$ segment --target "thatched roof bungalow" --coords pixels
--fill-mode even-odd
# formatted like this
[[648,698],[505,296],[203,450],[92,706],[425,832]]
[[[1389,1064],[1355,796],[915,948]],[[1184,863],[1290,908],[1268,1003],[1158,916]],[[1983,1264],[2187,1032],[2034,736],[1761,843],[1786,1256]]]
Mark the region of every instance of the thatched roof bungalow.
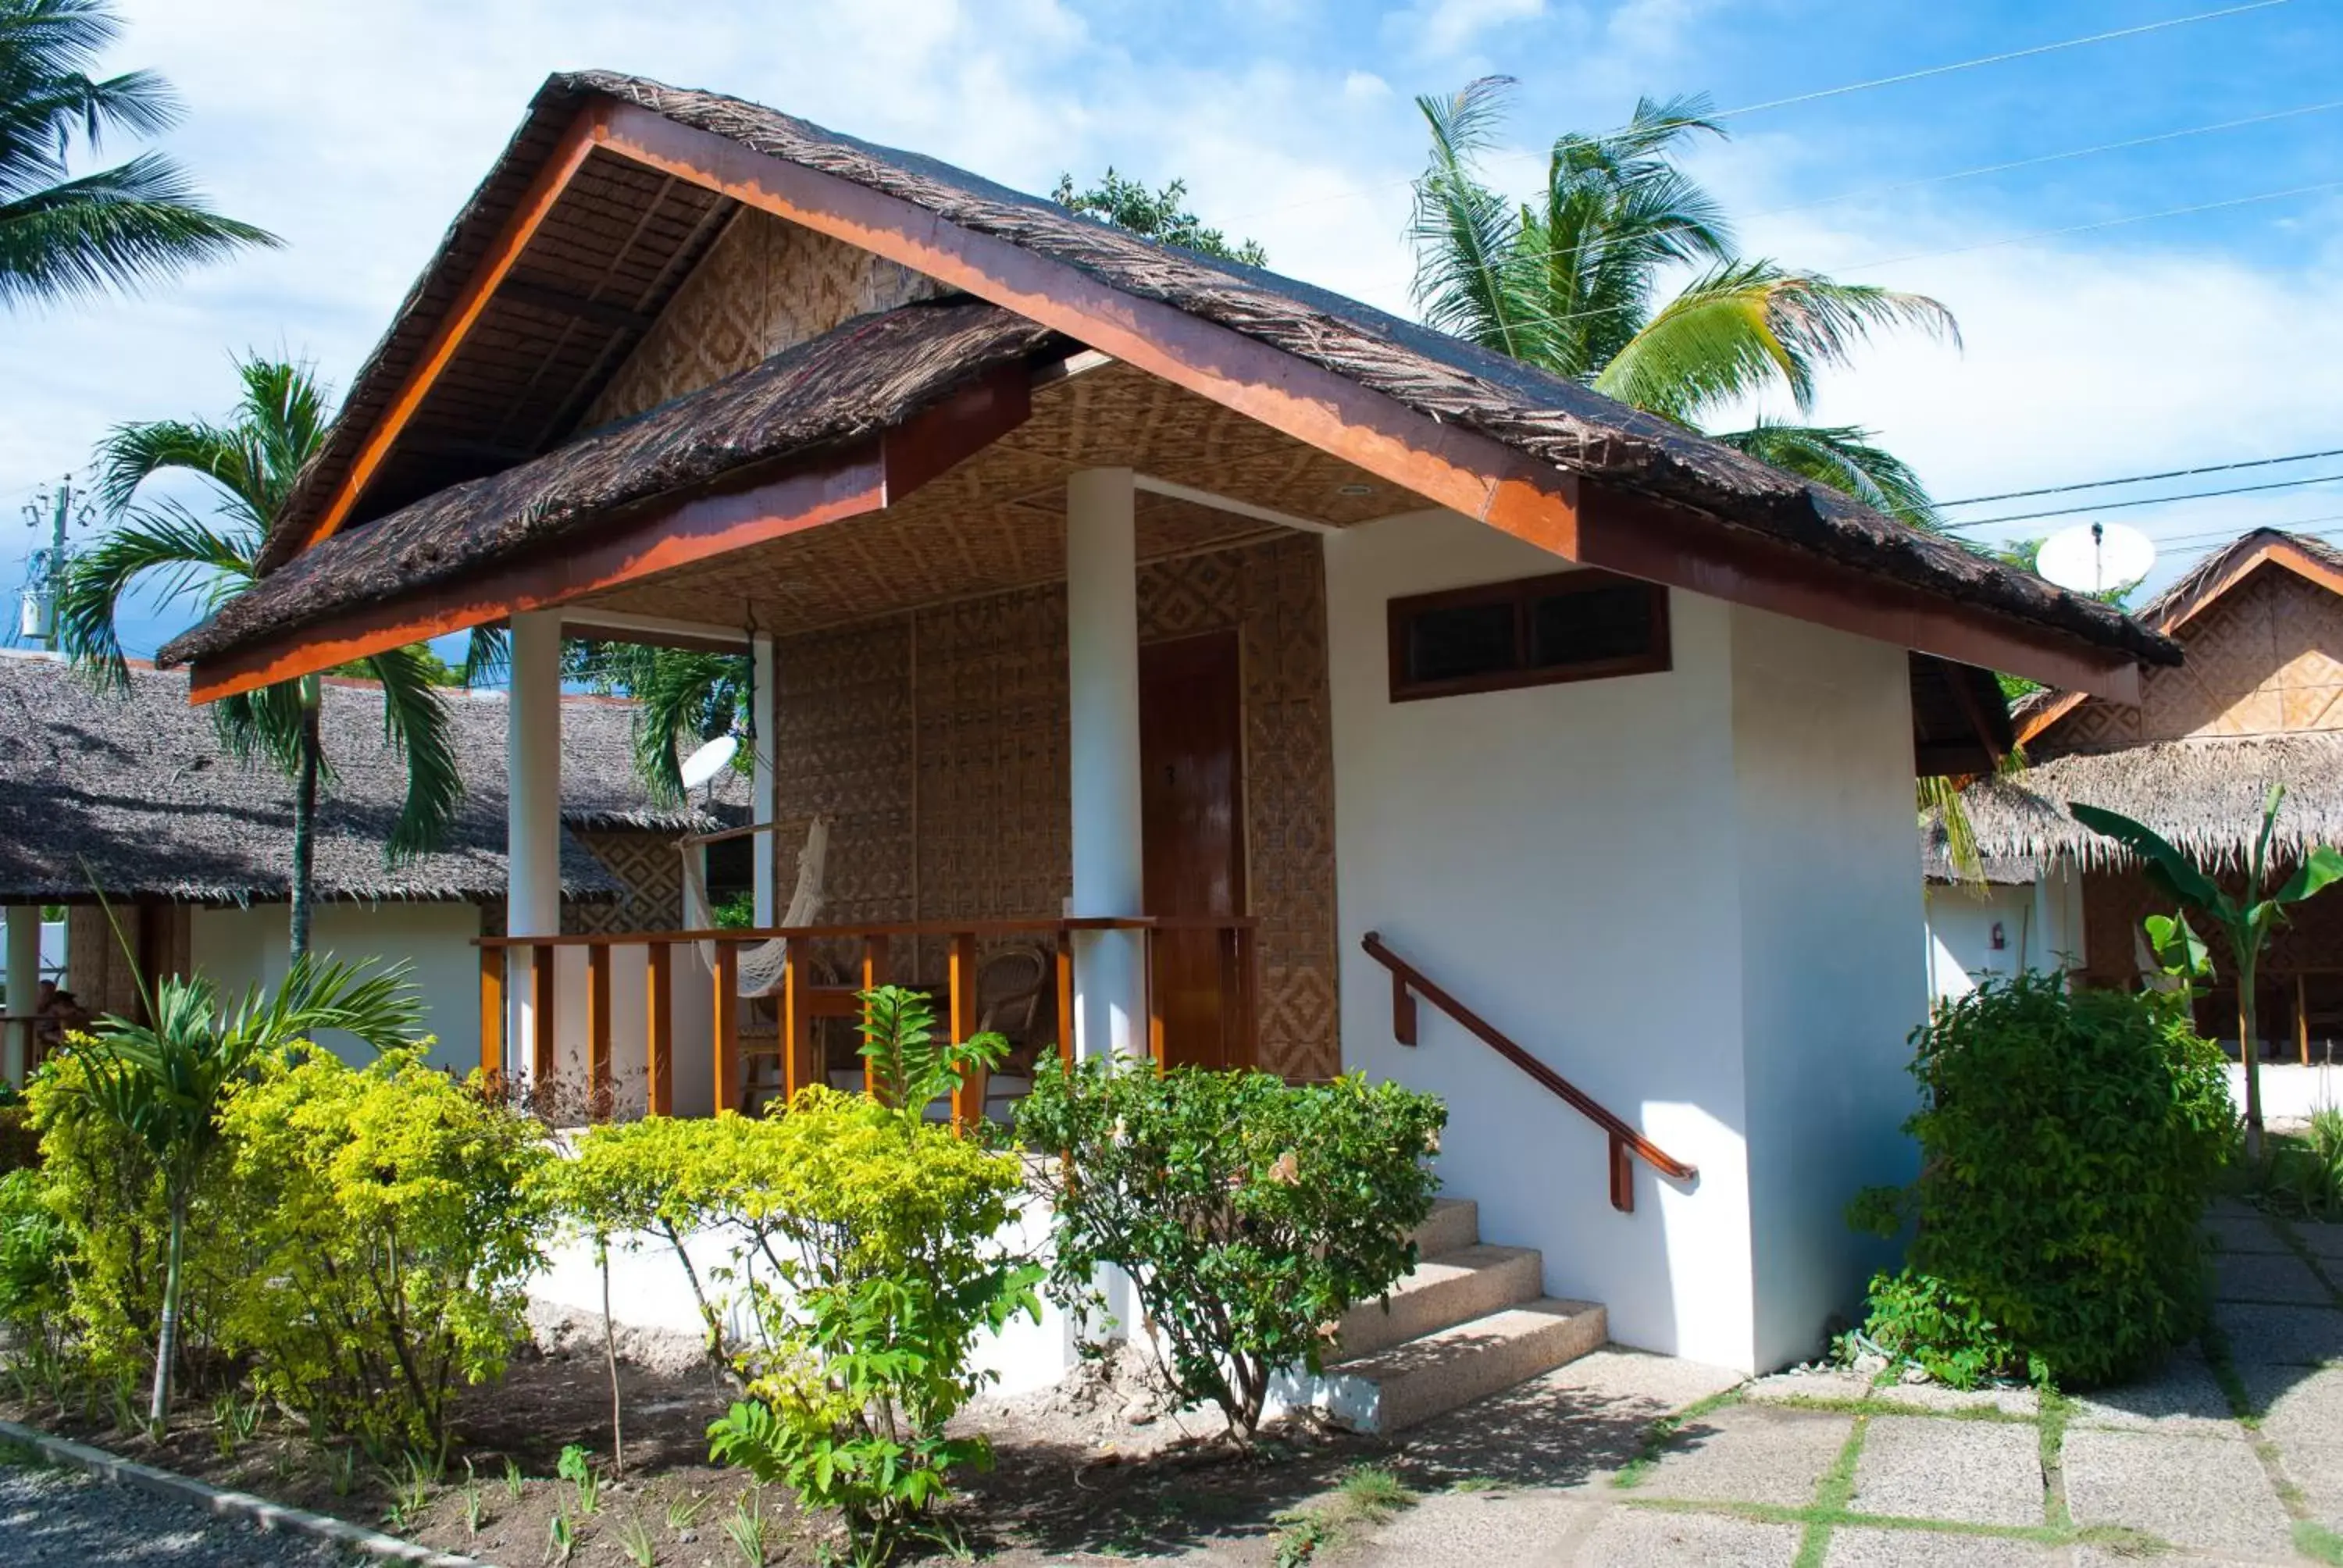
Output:
[[[1977,772],[2014,737],[1989,672],[2005,668],[2125,703],[2179,648],[2124,616],[1564,380],[1293,279],[1156,244],[919,154],[879,147],[740,99],[590,71],[551,76],[394,317],[267,540],[262,581],[163,650],[206,701],[463,627],[508,623],[514,649],[508,966],[483,993],[482,1051],[500,1068],[596,1086],[647,1062],[637,1106],[689,1112],[742,1105],[755,1071],[786,1091],[836,1069],[814,1024],[853,1010],[841,972],[930,985],[955,1031],[975,1026],[991,966],[1026,965],[1025,1046],[1322,1079],[1354,1069],[1445,1095],[1444,1181],[1478,1200],[1492,1234],[1542,1250],[1542,1288],[1607,1307],[1601,1336],[1748,1368],[1812,1353],[1825,1316],[1850,1306],[1871,1264],[1840,1214],[1848,1191],[1902,1177],[1903,1039],[1926,1005],[1911,890],[1914,773]],[[731,940],[671,930],[555,936],[556,839],[564,780],[558,639],[585,634],[751,655],[761,936]],[[1554,1301],[1423,1354],[1419,1416],[1566,1354],[1583,1307]],[[784,930],[778,861],[819,840],[821,879],[820,920]],[[741,1002],[781,987],[773,1043],[752,1050]]]
[[[2149,670],[2137,708],[2122,708],[2070,689],[2046,689],[2024,699],[2013,714],[2029,766],[2011,775],[1981,779],[1963,793],[1990,880],[2009,890],[1981,900],[1946,889],[1931,898],[1954,931],[1938,989],[1964,989],[1964,970],[2061,962],[2094,983],[2132,983],[2139,969],[2134,933],[2156,904],[2127,850],[2076,823],[2066,803],[2098,804],[2141,820],[2192,853],[2234,872],[2251,852],[2269,786],[2284,783],[2287,801],[2272,845],[2283,861],[2317,844],[2343,842],[2343,552],[2315,538],[2258,528],[2214,551],[2139,610],[2139,619],[2187,650],[2183,665]],[[2312,1036],[2343,1031],[2343,907],[2329,900],[2304,907],[2272,943],[2268,1018],[2291,1017],[2296,1052],[2308,1051]],[[2026,927],[2023,949],[1980,950],[1969,928],[1990,917],[2007,938]],[[1950,877],[1941,825],[1926,834],[1930,872],[1940,884]],[[2207,1030],[2235,1033],[2234,999],[2225,995],[2206,1010]]]

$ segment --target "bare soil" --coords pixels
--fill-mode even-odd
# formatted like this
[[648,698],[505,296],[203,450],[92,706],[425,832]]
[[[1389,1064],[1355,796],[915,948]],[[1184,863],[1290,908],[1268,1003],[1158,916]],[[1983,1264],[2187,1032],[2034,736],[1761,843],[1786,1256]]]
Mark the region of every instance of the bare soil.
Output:
[[[0,1413],[218,1485],[352,1520],[430,1546],[518,1568],[557,1561],[550,1535],[557,1516],[568,1519],[576,1544],[569,1562],[597,1567],[630,1563],[628,1527],[639,1523],[659,1564],[694,1568],[749,1563],[727,1529],[743,1509],[762,1514],[767,1563],[812,1564],[846,1543],[836,1518],[799,1511],[786,1488],[755,1486],[742,1472],[709,1463],[705,1431],[734,1396],[725,1379],[703,1365],[620,1363],[625,1469],[612,1473],[609,1385],[603,1356],[581,1336],[558,1335],[551,1350],[523,1348],[501,1382],[468,1391],[458,1404],[452,1456],[422,1510],[398,1516],[398,1475],[346,1447],[320,1448],[291,1423],[272,1420],[245,1441],[232,1442],[208,1408],[186,1408],[161,1442],[117,1428],[104,1399],[69,1407],[0,1397]],[[1269,1564],[1279,1515],[1328,1491],[1349,1466],[1386,1453],[1383,1444],[1305,1422],[1279,1423],[1248,1453],[1225,1442],[1218,1415],[1160,1412],[1160,1402],[1126,1367],[1100,1370],[1035,1395],[980,1400],[958,1424],[992,1438],[995,1468],[962,1478],[963,1492],[939,1519],[955,1548],[938,1543],[932,1560],[975,1557],[1008,1567],[1185,1553],[1228,1563]],[[559,1452],[569,1442],[587,1448],[603,1479],[590,1513],[572,1483],[554,1478]]]

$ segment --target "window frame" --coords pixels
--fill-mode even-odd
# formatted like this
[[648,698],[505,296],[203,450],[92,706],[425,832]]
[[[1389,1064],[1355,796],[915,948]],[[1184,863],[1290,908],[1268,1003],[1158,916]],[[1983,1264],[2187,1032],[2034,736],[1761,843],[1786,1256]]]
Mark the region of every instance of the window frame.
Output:
[[[1673,667],[1668,588],[1664,585],[1597,568],[1584,568],[1392,598],[1387,601],[1388,699],[1394,703],[1669,671]],[[1642,588],[1648,600],[1651,632],[1648,648],[1636,654],[1575,664],[1535,667],[1529,664],[1533,640],[1532,608],[1537,601],[1565,595],[1615,589],[1624,587]],[[1408,674],[1408,637],[1414,619],[1423,613],[1506,603],[1513,608],[1515,662],[1511,668],[1435,680],[1413,680]]]

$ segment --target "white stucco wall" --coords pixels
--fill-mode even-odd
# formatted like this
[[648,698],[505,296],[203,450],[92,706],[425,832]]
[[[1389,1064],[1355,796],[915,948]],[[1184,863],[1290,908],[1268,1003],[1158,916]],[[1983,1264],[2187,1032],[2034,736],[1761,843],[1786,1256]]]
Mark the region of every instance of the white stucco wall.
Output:
[[[480,932],[478,908],[468,902],[334,902],[318,904],[313,920],[312,949],[345,960],[407,960],[422,998],[425,1030],[437,1037],[429,1060],[463,1073],[478,1065],[478,957],[471,942]],[[212,980],[232,999],[253,984],[269,985],[282,980],[287,970],[287,909],[284,904],[257,904],[246,907],[197,908],[192,911],[189,957],[196,972]],[[352,1037],[331,1034],[319,1042],[357,1061],[370,1053]]]
[[[1541,1248],[1550,1293],[1604,1302],[1622,1342],[1737,1367],[1764,1365],[1813,1350],[1827,1312],[1854,1307],[1869,1261],[1841,1214],[1856,1187],[1908,1171],[1909,1151],[1896,1130],[1911,1103],[1903,1039],[1925,1006],[1904,651],[1676,591],[1671,598],[1674,668],[1664,673],[1398,704],[1387,698],[1387,601],[1393,597],[1556,569],[1555,558],[1461,517],[1397,518],[1327,541],[1345,1066],[1441,1092],[1452,1113],[1439,1169],[1449,1191],[1480,1201],[1484,1240]],[[1602,1133],[1427,1005],[1415,1050],[1393,1040],[1389,975],[1358,950],[1369,930],[1662,1147],[1701,1171],[1689,1187],[1636,1167],[1636,1211],[1610,1208]]]
[[1754,1364],[1761,1369],[1814,1356],[1834,1313],[1854,1321],[1869,1272],[1892,1261],[1892,1247],[1852,1231],[1844,1221],[1846,1201],[1864,1185],[1908,1181],[1916,1158],[1900,1126],[1915,1101],[1905,1037],[1925,1011],[1925,973],[1913,937],[1921,925],[1921,890],[1914,862],[1914,789],[1907,653],[1902,648],[1736,606],[1731,612],[1735,807],[1741,926],[1744,1079],[1756,1303]]
[[[1984,975],[2007,976],[2025,971],[2046,972],[2079,966],[2085,956],[2080,879],[2070,863],[2055,861],[2037,884],[1995,884],[1983,889],[1932,884],[1926,890],[1926,954],[1930,994],[1946,999],[1967,994]],[[2004,945],[1996,950],[1992,934],[1998,924]]]

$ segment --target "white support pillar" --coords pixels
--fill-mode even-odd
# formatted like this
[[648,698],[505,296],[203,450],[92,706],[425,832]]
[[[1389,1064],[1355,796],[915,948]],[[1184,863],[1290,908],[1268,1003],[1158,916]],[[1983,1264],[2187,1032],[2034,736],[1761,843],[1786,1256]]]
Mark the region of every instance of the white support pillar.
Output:
[[[560,618],[555,611],[516,614],[511,622],[508,739],[508,871],[507,932],[513,936],[555,935],[559,932],[560,759]],[[508,970],[508,1060],[513,1070],[526,1071],[534,1033],[534,990],[528,958],[517,953]]]
[[[1067,508],[1072,889],[1071,912],[1077,916],[1134,916],[1142,912],[1143,886],[1134,475],[1128,467],[1078,471],[1068,480]],[[1146,1054],[1145,985],[1137,932],[1083,932],[1075,941],[1075,1040],[1081,1055]]]
[[[768,823],[777,820],[777,668],[773,638],[760,632],[751,639],[752,687],[751,720],[754,731],[751,817],[754,822]],[[759,928],[777,924],[781,910],[778,903],[777,845],[771,833],[752,835],[754,919]]]
[[[8,906],[5,918],[5,1014],[27,1019],[34,1010],[39,990],[41,911],[37,905]],[[34,1025],[28,1021],[6,1027],[5,1046],[0,1046],[0,1078],[12,1086],[23,1086],[30,1063]]]

